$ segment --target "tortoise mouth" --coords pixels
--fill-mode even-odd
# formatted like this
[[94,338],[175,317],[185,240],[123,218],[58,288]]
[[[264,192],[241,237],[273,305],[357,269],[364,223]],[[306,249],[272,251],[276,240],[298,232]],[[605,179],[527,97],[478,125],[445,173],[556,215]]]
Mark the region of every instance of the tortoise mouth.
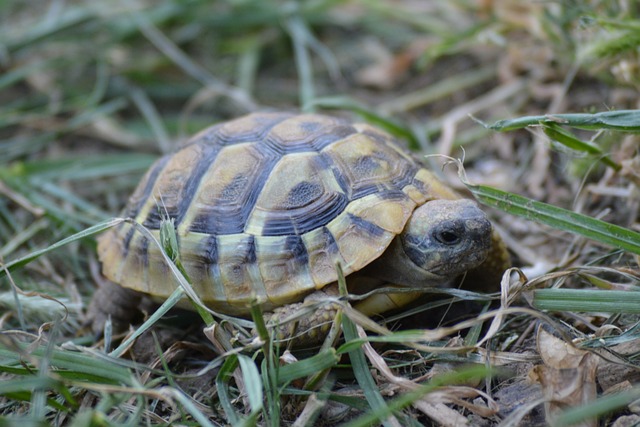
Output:
[[487,253],[472,252],[465,258],[463,262],[453,263],[444,262],[437,264],[435,264],[427,271],[431,274],[442,277],[445,280],[453,279],[454,277],[459,275],[482,264],[487,259]]

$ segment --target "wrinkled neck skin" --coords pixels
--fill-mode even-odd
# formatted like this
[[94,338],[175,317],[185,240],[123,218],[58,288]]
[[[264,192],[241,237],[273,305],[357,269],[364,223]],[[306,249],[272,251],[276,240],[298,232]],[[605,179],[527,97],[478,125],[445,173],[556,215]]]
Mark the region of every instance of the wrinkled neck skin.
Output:
[[396,236],[383,255],[361,270],[361,275],[367,277],[380,280],[392,285],[398,285],[415,288],[426,287],[449,287],[456,277],[444,277],[431,273],[420,268],[410,261],[403,248],[400,236]]

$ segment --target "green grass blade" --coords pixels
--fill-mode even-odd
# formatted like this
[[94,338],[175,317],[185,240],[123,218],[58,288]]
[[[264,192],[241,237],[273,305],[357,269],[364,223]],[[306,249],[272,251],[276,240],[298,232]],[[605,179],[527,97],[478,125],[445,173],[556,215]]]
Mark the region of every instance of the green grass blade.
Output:
[[315,91],[313,81],[313,67],[311,63],[306,35],[309,31],[301,17],[297,16],[293,16],[286,21],[286,26],[293,44],[296,65],[299,78],[300,105],[307,105],[315,98]]
[[514,215],[545,224],[554,228],[580,235],[599,242],[629,251],[636,254],[640,254],[640,233],[562,208],[529,199],[525,197],[486,186],[476,185],[468,185],[469,189],[480,202]]
[[22,180],[18,180],[15,179],[6,181],[12,190],[20,194],[28,200],[31,205],[43,210],[46,215],[60,223],[64,223],[66,228],[64,232],[68,232],[68,229],[81,230],[86,224],[94,224],[101,219],[86,215],[82,212],[67,209],[62,206],[59,200],[54,200],[45,193],[36,188],[37,184]]
[[352,111],[359,115],[370,124],[381,128],[393,135],[401,139],[408,141],[410,148],[417,149],[420,147],[420,141],[418,137],[405,126],[393,120],[375,112],[371,108],[348,97],[344,96],[335,96],[333,97],[327,97],[317,98],[307,104],[303,104],[303,111],[312,111],[315,107],[319,107],[327,109],[344,110]]
[[539,289],[533,291],[533,305],[540,310],[559,311],[584,312],[625,313],[632,314],[640,314],[640,292],[628,291],[604,290],[564,289]]
[[[92,353],[83,353],[55,348],[50,355],[49,365],[56,369],[56,374],[64,378],[75,380],[93,381],[110,384],[126,384],[131,385],[136,382],[129,369],[114,363],[107,363],[101,358]],[[28,359],[22,352],[0,346],[0,372],[9,372],[20,375],[29,375],[33,370],[25,364]],[[28,356],[38,359],[45,357],[45,347],[39,347],[30,352]]]
[[[384,414],[382,418],[384,427],[391,427],[397,424],[397,420],[392,420],[393,415],[379,391],[376,383],[371,375],[365,354],[360,346],[348,351],[354,375],[364,394],[365,398],[369,404],[373,412],[377,414]],[[346,316],[342,316],[342,322],[344,338],[347,342],[359,339],[355,324]],[[346,291],[346,284],[342,270],[337,264],[339,288],[342,296]]]
[[247,356],[241,354],[237,354],[238,360],[241,369],[247,395],[251,409],[251,414],[262,412],[263,404],[263,391],[261,377],[257,367],[252,359]]
[[206,427],[214,427],[214,424],[211,423],[206,415],[201,412],[189,397],[179,390],[172,388],[166,388],[165,390],[170,394],[172,398],[179,402],[188,413],[192,416],[199,426]]
[[[384,414],[381,419],[387,419],[392,415],[392,411],[388,408],[386,403],[379,391],[376,383],[371,375],[367,361],[364,352],[360,346],[348,352],[354,375],[364,394],[365,398],[369,404],[373,412],[377,414]],[[355,325],[347,316],[343,316],[343,333],[347,341],[353,340],[358,338]],[[387,420],[383,421],[384,427],[390,427],[394,425]]]
[[542,124],[542,129],[547,136],[553,140],[573,150],[595,156],[599,156],[602,162],[618,171],[621,169],[621,166],[613,161],[609,156],[605,155],[599,147],[591,143],[583,141],[557,124],[552,122]]
[[228,425],[237,425],[240,421],[241,417],[235,410],[231,402],[232,399],[229,393],[229,382],[233,375],[233,373],[238,364],[238,360],[237,355],[233,354],[226,358],[218,373],[215,381],[218,394],[219,401],[227,418]]
[[25,162],[16,163],[10,168],[0,172],[0,176],[6,179],[17,178],[27,178],[51,181],[58,180],[80,181],[132,174],[142,175],[147,168],[156,160],[159,156],[146,154],[127,153],[125,154],[106,154],[91,157],[83,156],[69,156],[64,158],[50,159],[38,159]]
[[163,302],[161,306],[156,309],[151,316],[130,335],[115,349],[108,354],[112,357],[120,357],[135,341],[138,338],[159,320],[185,296],[185,292],[182,287],[178,286],[167,299]]
[[34,25],[28,26],[23,31],[12,33],[8,33],[11,27],[7,25],[5,30],[0,33],[0,39],[4,40],[5,49],[10,51],[42,41],[55,35],[89,22],[96,18],[94,13],[90,8],[77,7],[73,8],[68,8],[64,11],[54,20],[49,20],[43,19],[34,23]]
[[127,105],[127,101],[123,98],[118,98],[106,102],[91,109],[89,109],[78,114],[67,122],[64,130],[69,131],[75,130],[92,123],[96,122],[98,118],[110,115],[120,110],[124,109]]
[[33,222],[26,228],[15,234],[5,245],[0,247],[0,258],[3,259],[15,251],[19,246],[33,238],[37,233],[51,225],[49,220],[46,218],[41,218]]
[[114,219],[107,220],[74,234],[47,247],[33,252],[16,260],[11,261],[4,265],[4,267],[0,269],[0,279],[6,275],[6,271],[10,272],[27,264],[41,256],[56,250],[65,245],[94,235],[102,232],[124,221],[122,218],[112,218]]
[[18,67],[14,69],[3,73],[0,77],[0,90],[4,89],[23,80],[28,77],[33,73],[40,72],[48,67],[51,67],[51,61],[42,60]]
[[82,214],[87,216],[86,220],[91,220],[91,218],[98,220],[104,220],[110,217],[111,215],[99,209],[93,204],[88,202],[83,198],[77,196],[74,192],[66,190],[63,186],[60,186],[50,182],[39,180],[33,180],[33,186],[41,191],[66,203],[77,208]]
[[54,379],[43,377],[29,377],[31,378],[15,379],[11,381],[4,381],[0,382],[0,395],[4,395],[14,393],[18,393],[26,391],[31,391],[39,389],[56,389],[59,383]]
[[268,350],[271,345],[271,338],[266,323],[263,312],[260,306],[255,299],[251,304],[250,310],[251,316],[255,326],[255,330],[258,336],[264,343],[263,348],[267,358],[269,353]]
[[264,425],[269,426],[276,427],[280,425],[281,411],[282,404],[281,395],[281,390],[277,383],[277,376],[279,368],[279,361],[275,353],[276,350],[272,343],[267,350],[264,345],[263,348],[267,352],[263,360],[261,366],[261,370],[262,382],[264,386],[264,391],[266,398],[266,405],[264,413]]
[[580,348],[599,348],[615,346],[616,345],[626,343],[640,339],[640,323],[636,323],[636,324],[618,335],[601,336],[597,336],[589,340],[583,341],[580,344]]
[[553,426],[562,426],[577,425],[586,420],[595,418],[625,407],[640,398],[640,389],[636,387],[628,390],[599,398],[584,405],[568,409],[565,411],[554,420]]
[[608,129],[610,130],[640,132],[640,110],[621,110],[619,111],[609,111],[592,114],[587,114],[575,113],[532,116],[526,116],[513,119],[500,120],[490,125],[484,124],[487,128],[498,131],[503,132],[524,128],[528,126],[553,123],[560,124],[581,129],[593,130]]
[[308,376],[333,367],[340,361],[335,349],[330,348],[311,357],[289,364],[281,366],[278,371],[278,380],[280,384],[286,384],[296,379]]

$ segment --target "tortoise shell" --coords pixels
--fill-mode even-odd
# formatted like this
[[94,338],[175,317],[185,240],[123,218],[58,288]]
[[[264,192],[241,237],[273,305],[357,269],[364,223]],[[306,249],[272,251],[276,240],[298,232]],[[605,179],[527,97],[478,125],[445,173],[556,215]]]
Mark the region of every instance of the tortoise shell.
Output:
[[[250,301],[258,297],[268,309],[301,300],[305,295],[337,280],[336,263],[340,263],[345,275],[358,271],[381,255],[405,225],[416,207],[434,199],[458,199],[458,195],[443,184],[398,145],[391,136],[369,125],[316,114],[258,113],[210,127],[196,135],[173,154],[164,156],[152,165],[129,200],[123,214],[146,227],[158,238],[161,221],[168,216],[174,220],[181,259],[195,291],[210,308],[229,314],[247,314]],[[99,237],[98,251],[105,276],[120,285],[162,299],[168,297],[176,286],[158,248],[127,222]]]

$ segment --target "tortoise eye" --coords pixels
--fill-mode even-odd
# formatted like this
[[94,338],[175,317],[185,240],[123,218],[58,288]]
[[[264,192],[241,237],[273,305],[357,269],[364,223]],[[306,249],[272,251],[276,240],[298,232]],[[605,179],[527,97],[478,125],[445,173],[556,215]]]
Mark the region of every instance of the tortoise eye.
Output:
[[461,239],[460,235],[453,230],[441,230],[434,234],[434,238],[439,242],[446,245],[453,245],[458,243]]

